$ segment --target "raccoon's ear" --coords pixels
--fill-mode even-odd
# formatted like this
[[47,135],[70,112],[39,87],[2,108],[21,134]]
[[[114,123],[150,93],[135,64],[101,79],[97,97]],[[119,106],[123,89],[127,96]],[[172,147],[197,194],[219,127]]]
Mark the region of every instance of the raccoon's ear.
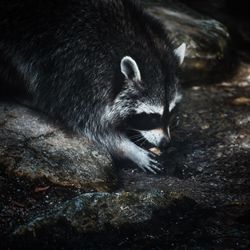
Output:
[[141,80],[141,76],[140,71],[137,64],[134,59],[133,60],[130,56],[126,56],[122,58],[120,65],[121,71],[123,75],[124,75],[127,80],[131,80],[136,82],[140,82]]
[[186,44],[184,43],[182,43],[179,47],[174,50],[174,52],[177,57],[179,61],[180,66],[182,63],[183,63],[185,55],[186,48]]

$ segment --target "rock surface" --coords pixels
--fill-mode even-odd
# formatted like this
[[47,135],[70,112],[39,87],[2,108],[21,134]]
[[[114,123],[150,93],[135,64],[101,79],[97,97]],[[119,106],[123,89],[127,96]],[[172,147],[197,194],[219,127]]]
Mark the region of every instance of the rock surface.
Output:
[[225,26],[216,20],[203,16],[197,12],[178,2],[169,0],[159,0],[155,1],[149,0],[142,0],[145,7],[148,12],[159,19],[164,25],[170,37],[173,41],[177,48],[184,41],[187,45],[187,51],[183,69],[183,78],[186,84],[188,82],[208,82],[215,81],[227,75],[231,70],[232,54],[230,50],[230,36]]
[[16,175],[28,177],[32,179],[44,178],[53,183],[59,185],[76,187],[88,190],[95,190],[102,191],[110,189],[110,185],[114,185],[114,177],[110,159],[102,152],[101,152],[85,139],[62,130],[42,116],[28,109],[17,104],[5,103],[0,103],[0,166],[4,171],[10,175]]
[[44,216],[39,216],[25,225],[20,227],[15,230],[14,235],[36,235],[43,229],[58,226],[59,222],[65,224],[79,233],[100,232],[112,227],[118,229],[127,225],[137,225],[151,221],[156,212],[163,209],[166,210],[185,204],[186,206],[195,204],[192,201],[176,193],[166,193],[158,191],[150,191],[148,192],[136,192],[100,193],[86,193],[64,203],[54,210],[50,211]]
[[187,5],[201,13],[203,13],[217,20],[226,25],[230,32],[231,37],[232,41],[232,45],[234,48],[236,54],[243,60],[249,62],[250,60],[250,18],[248,8],[249,10],[249,3],[245,1],[241,1],[240,5],[237,1],[214,0],[210,0],[205,2],[201,0],[180,0]]

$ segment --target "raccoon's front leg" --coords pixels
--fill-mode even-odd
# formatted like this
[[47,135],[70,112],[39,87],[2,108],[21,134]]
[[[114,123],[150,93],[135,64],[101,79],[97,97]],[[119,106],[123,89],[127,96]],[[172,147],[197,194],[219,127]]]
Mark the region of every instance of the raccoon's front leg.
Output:
[[156,171],[161,171],[160,165],[161,167],[161,165],[157,159],[156,155],[138,146],[124,136],[120,137],[119,135],[119,140],[117,137],[115,140],[115,148],[113,148],[113,153],[123,158],[126,158],[132,161],[140,167],[144,172],[149,171],[155,174],[156,174]]

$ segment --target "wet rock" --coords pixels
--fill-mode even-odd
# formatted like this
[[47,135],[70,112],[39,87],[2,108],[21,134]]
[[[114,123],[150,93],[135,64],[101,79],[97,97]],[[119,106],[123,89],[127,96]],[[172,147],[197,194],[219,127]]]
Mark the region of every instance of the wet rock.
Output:
[[0,103],[0,167],[7,173],[11,175],[25,176],[32,179],[44,178],[55,184],[83,188],[90,190],[109,190],[116,180],[112,172],[111,161],[104,153],[99,150],[86,139],[65,131],[64,131],[44,117],[34,112],[29,109],[16,104],[4,103]]
[[249,62],[250,60],[250,21],[248,7],[249,3],[246,1],[241,1],[240,4],[236,1],[232,1],[220,0],[219,1],[213,0],[206,1],[198,0],[182,0],[180,1],[199,12],[209,16],[217,20],[226,25],[229,30],[231,37],[232,41],[232,45],[235,52],[242,60]]
[[187,52],[183,67],[183,79],[187,82],[209,82],[217,80],[223,76],[225,79],[225,72],[228,72],[231,62],[230,41],[230,36],[225,26],[219,22],[215,20],[202,15],[197,12],[178,2],[169,0],[165,1],[161,0],[156,1],[146,0],[142,0],[143,4],[148,12],[159,19],[164,25],[175,45],[178,46],[184,42],[187,44]]
[[[32,216],[28,223],[17,228],[13,234],[14,237],[18,237],[28,235],[34,235],[38,236],[40,232],[49,230],[51,228],[59,227],[63,224],[78,233],[83,233],[100,232],[112,228],[116,230],[125,226],[130,227],[145,223],[148,223],[157,215],[157,211],[165,210],[167,215],[171,217],[171,211],[177,208],[182,208],[189,209],[194,206],[194,202],[177,193],[167,193],[159,191],[149,191],[147,192],[129,192],[107,193],[86,193],[66,202],[53,211],[49,211],[41,216]],[[170,214],[167,213],[168,210]]]

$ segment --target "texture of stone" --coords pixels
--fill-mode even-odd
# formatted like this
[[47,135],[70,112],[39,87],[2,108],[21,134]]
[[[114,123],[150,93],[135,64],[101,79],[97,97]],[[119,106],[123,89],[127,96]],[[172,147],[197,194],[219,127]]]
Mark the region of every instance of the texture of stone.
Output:
[[185,42],[187,45],[187,49],[183,67],[183,81],[188,82],[210,82],[215,81],[228,74],[232,60],[231,56],[232,54],[230,50],[230,36],[226,27],[218,21],[202,15],[183,4],[176,1],[166,0],[159,0],[155,1],[147,0],[142,0],[145,7],[148,12],[160,20],[164,24],[169,36],[176,46],[176,47]]
[[101,191],[105,190],[109,190],[110,186],[114,185],[115,180],[112,167],[111,160],[86,139],[82,137],[63,130],[44,117],[28,109],[17,104],[0,103],[0,166],[4,169],[6,173],[29,177],[30,179],[45,178],[55,184]]
[[150,222],[159,210],[167,210],[174,207],[182,206],[186,207],[195,203],[177,193],[166,193],[158,191],[149,191],[147,192],[139,192],[99,193],[86,193],[64,203],[56,209],[49,212],[43,216],[38,216],[34,218],[25,225],[18,228],[14,233],[14,235],[24,235],[28,234],[33,235],[37,235],[39,231],[45,231],[52,227],[57,227],[61,222],[78,233],[85,233],[98,232],[106,230],[109,228],[118,229],[127,225],[136,225]]

